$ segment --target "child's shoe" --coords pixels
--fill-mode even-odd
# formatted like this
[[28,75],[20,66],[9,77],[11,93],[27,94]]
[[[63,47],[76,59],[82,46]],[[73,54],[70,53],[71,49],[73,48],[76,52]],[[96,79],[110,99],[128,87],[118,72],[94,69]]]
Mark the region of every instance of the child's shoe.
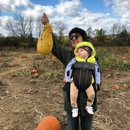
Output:
[[93,109],[94,108],[90,106],[86,106],[85,108],[87,112],[91,115],[93,115],[94,114]]
[[72,108],[72,117],[74,118],[78,116],[78,108],[76,107],[77,108]]

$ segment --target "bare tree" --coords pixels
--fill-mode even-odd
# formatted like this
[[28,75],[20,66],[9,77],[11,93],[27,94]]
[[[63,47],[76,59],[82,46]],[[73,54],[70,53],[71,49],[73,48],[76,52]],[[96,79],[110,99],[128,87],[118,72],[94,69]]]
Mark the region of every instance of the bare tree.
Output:
[[111,28],[112,34],[113,39],[114,39],[116,31],[117,25],[118,24],[114,24]]
[[[0,27],[1,25],[1,17],[0,19]],[[0,14],[1,16],[1,12],[0,10]]]
[[8,22],[7,24],[6,22],[6,30],[8,30],[12,35],[22,37],[20,38],[25,39],[27,37],[32,35],[33,25],[33,20],[31,16],[23,16],[19,14],[17,15],[15,15],[14,19],[10,19]]
[[53,25],[54,29],[57,31],[59,36],[58,35],[58,39],[59,43],[64,44],[64,32],[63,34],[64,31],[67,27],[67,25],[62,22],[58,22],[54,24]]
[[94,30],[92,30],[92,27],[89,27],[86,32],[87,32],[88,37],[94,36],[95,34]]
[[28,20],[29,21],[28,25],[29,24],[28,28],[28,32],[29,44],[30,42],[30,45],[33,40],[32,34],[33,32],[33,18],[30,16]]
[[39,22],[40,20],[38,18],[37,23],[35,28],[36,36],[40,37],[39,36],[41,35],[43,28],[43,26],[41,22]]
[[127,31],[129,35],[128,39],[128,43],[130,46],[130,26],[127,26]]
[[54,24],[53,25],[54,29],[58,32],[59,36],[63,36],[63,32],[67,27],[67,25],[62,22],[58,22]]
[[121,32],[126,29],[126,25],[120,23],[116,23],[112,26],[111,30],[114,38],[115,34],[117,35]]

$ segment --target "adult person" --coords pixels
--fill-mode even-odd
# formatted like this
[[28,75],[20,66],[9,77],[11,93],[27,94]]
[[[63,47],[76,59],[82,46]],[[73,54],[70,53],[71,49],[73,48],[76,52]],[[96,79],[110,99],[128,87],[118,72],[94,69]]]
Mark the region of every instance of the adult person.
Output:
[[[63,88],[64,105],[64,109],[66,112],[67,116],[68,130],[79,130],[79,119],[80,117],[81,126],[81,130],[92,130],[93,115],[88,114],[86,110],[84,109],[86,104],[87,98],[86,92],[80,91],[79,92],[77,103],[78,103],[79,112],[79,116],[75,118],[72,117],[72,110],[69,98],[70,88],[70,84],[68,83],[67,82]],[[69,32],[69,38],[71,43],[72,49],[73,50],[69,50],[61,46],[57,42],[52,32],[53,42],[52,54],[56,56],[64,65],[66,67],[69,62],[70,62],[73,57],[74,59],[74,49],[78,43],[85,41],[88,41],[88,38],[86,33],[83,29],[76,27]],[[93,111],[95,112],[97,109],[97,102],[96,89],[95,84],[93,84],[95,91],[95,99],[93,105]],[[41,20],[42,24],[49,23],[49,20],[46,14],[44,13]]]

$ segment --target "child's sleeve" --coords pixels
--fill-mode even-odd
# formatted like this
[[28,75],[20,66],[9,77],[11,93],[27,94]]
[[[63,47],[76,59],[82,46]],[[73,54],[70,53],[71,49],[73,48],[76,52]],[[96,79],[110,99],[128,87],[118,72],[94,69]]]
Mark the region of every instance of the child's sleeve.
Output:
[[70,79],[72,75],[72,68],[73,64],[77,61],[76,60],[74,57],[68,64],[66,68],[65,73],[66,82],[70,82]]
[[94,63],[95,73],[95,80],[97,87],[98,85],[98,90],[100,90],[101,80],[101,75],[100,68],[97,62]]

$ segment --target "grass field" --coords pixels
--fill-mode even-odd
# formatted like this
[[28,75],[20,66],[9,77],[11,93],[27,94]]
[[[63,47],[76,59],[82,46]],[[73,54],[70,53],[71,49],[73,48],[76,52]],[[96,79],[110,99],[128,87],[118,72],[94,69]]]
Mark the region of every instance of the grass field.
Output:
[[[54,58],[52,54],[45,56],[38,54],[35,49],[20,49],[12,48],[10,49],[4,48],[0,50],[0,117],[0,130],[35,130],[40,120],[46,116],[52,115],[58,118],[60,122],[61,126],[61,130],[67,130],[66,115],[63,106],[63,99],[62,92],[64,73],[65,68],[62,64],[58,59]],[[101,89],[98,93],[99,106],[97,111],[94,116],[93,126],[93,130],[130,130],[130,47],[106,47],[108,48],[96,47],[97,52],[98,50],[99,60],[102,70],[102,84]],[[34,75],[34,69],[38,70],[38,75]],[[123,60],[122,57],[126,57]],[[116,87],[118,84],[119,88]]]

